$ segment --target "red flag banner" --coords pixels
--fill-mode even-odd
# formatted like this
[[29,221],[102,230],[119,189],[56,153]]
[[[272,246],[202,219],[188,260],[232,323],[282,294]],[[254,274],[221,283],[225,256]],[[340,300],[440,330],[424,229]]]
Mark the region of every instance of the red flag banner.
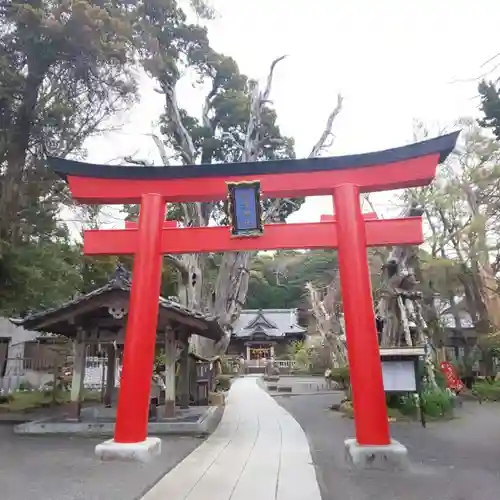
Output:
[[451,363],[447,362],[440,362],[440,370],[444,375],[447,381],[447,387],[452,390],[456,392],[460,392],[464,388],[464,384],[460,379],[457,372],[455,367]]

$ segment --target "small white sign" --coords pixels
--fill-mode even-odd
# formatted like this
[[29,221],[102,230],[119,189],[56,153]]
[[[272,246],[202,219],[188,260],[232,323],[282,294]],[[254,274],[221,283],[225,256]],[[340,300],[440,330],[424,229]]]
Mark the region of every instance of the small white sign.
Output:
[[416,383],[415,364],[413,360],[409,361],[388,361],[382,361],[382,369],[384,389],[385,391],[402,392],[416,392]]

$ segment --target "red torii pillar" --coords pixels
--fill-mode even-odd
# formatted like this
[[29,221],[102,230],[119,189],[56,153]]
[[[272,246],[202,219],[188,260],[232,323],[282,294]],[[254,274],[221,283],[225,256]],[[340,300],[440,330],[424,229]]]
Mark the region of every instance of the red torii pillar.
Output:
[[[186,167],[115,167],[90,165],[52,158],[51,163],[69,182],[74,198],[83,203],[141,203],[138,228],[121,230],[91,230],[85,232],[84,254],[135,254],[131,296],[125,343],[125,350],[114,443],[109,443],[109,453],[116,455],[131,453],[138,459],[139,447],[158,453],[160,443],[147,444],[148,397],[153,366],[161,270],[161,254],[305,248],[338,248],[350,371],[352,384],[357,446],[386,447],[391,443],[389,431],[366,251],[367,246],[416,245],[423,241],[420,217],[382,220],[362,217],[359,193],[426,185],[433,179],[437,163],[444,160],[454,147],[458,132],[416,144],[378,153],[340,157],[211,166],[197,165]],[[273,224],[266,226],[263,235],[251,238],[232,238],[229,227],[173,228],[171,223],[164,224],[165,202],[219,201],[226,196],[226,182],[250,181],[259,177],[263,194],[268,197],[294,197],[333,194],[336,215],[319,223],[299,224]]]
[[[164,206],[158,201],[159,195],[144,195],[138,224],[128,221],[124,230],[89,230],[85,232],[84,251],[86,255],[119,254],[135,254],[131,298],[115,436],[115,441],[126,443],[143,441],[147,434],[147,399],[152,367],[154,347],[145,341],[156,329],[157,301],[152,299],[159,295],[160,282],[152,280],[151,275],[161,276],[161,254],[179,254],[200,251],[201,243],[205,252],[257,250],[274,250],[286,248],[316,249],[321,248],[338,248],[340,273],[342,284],[345,320],[348,333],[348,350],[351,368],[354,404],[358,411],[355,421],[358,441],[363,444],[388,444],[389,436],[371,295],[370,280],[366,255],[366,246],[385,246],[399,244],[419,244],[423,241],[421,217],[412,217],[399,219],[377,220],[375,214],[361,214],[357,189],[351,185],[342,185],[335,189],[336,216],[323,216],[320,223],[286,224],[267,225],[261,237],[240,239],[231,237],[229,227],[176,228],[176,221],[163,221]],[[144,314],[153,315],[156,323],[144,322]],[[144,312],[141,304],[148,301],[148,310]],[[143,286],[142,275],[146,275]],[[152,213],[152,205],[157,212]],[[378,400],[384,404],[374,404]]]
[[[351,185],[341,185],[333,191],[337,216],[321,216],[321,224],[275,224],[266,227],[266,236],[248,240],[230,239],[229,227],[213,228],[192,228],[173,230],[177,225],[176,221],[162,222],[146,211],[144,216],[152,224],[161,224],[165,232],[164,244],[155,253],[141,250],[141,228],[134,222],[126,221],[125,231],[136,230],[132,235],[114,230],[89,230],[85,236],[85,254],[90,255],[135,253],[133,291],[141,288],[140,294],[148,300],[151,307],[155,293],[159,293],[159,284],[150,282],[152,274],[161,276],[161,263],[152,271],[153,263],[159,262],[152,255],[188,253],[195,250],[183,247],[183,241],[203,240],[198,234],[212,235],[208,244],[212,252],[249,249],[266,250],[282,249],[289,241],[291,249],[300,244],[304,248],[338,248],[345,320],[348,331],[357,332],[347,336],[349,358],[353,391],[353,404],[357,411],[355,422],[357,439],[360,444],[389,444],[390,440],[385,399],[383,404],[379,404],[384,395],[371,293],[370,277],[366,255],[366,246],[382,246],[393,244],[421,244],[423,240],[420,217],[377,221],[367,226],[375,228],[367,245],[365,221],[374,221],[377,217],[375,213],[361,214],[358,189]],[[135,442],[145,440],[147,433],[147,415],[143,409],[147,403],[137,399],[138,394],[148,395],[143,389],[150,379],[149,360],[143,356],[149,347],[143,343],[142,350],[135,342],[143,342],[144,329],[154,328],[143,321],[141,336],[133,335],[136,330],[134,320],[140,321],[144,314],[158,315],[157,302],[155,311],[138,312],[136,295],[132,295],[127,332],[127,341],[123,369],[123,377],[121,382],[115,442]],[[148,285],[146,292],[141,287],[142,280],[135,278],[135,273],[144,267],[141,259],[146,252],[149,260]],[[331,226],[336,223],[337,236],[332,239]],[[326,223],[330,234],[326,233],[321,225]],[[146,229],[149,235],[151,224]],[[364,333],[373,331],[373,336]],[[316,241],[324,235],[323,241]],[[140,284],[134,288],[136,280]],[[363,392],[354,388],[364,388]]]

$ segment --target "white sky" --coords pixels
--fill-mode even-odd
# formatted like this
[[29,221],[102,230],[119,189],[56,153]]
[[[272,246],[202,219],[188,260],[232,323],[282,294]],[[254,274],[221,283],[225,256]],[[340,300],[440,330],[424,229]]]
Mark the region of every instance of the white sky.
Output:
[[[420,0],[416,2],[397,0],[213,0],[220,17],[209,25],[209,35],[214,48],[235,58],[243,72],[252,77],[264,78],[273,59],[285,53],[290,56],[277,67],[272,95],[283,133],[295,137],[299,157],[305,156],[321,132],[329,112],[335,104],[337,91],[345,95],[344,108],[334,128],[336,142],[330,151],[332,155],[365,152],[403,145],[412,141],[412,121],[416,118],[435,128],[452,124],[460,116],[477,115],[477,78],[492,66],[480,67],[500,50],[498,24],[500,20],[500,2],[496,0]],[[163,97],[153,91],[152,82],[143,81],[141,102],[122,119],[122,131],[89,140],[87,161],[102,163],[134,153],[137,158],[149,158],[157,164],[161,162],[152,140],[144,135],[151,132],[163,108]],[[291,217],[291,221],[315,221],[324,213],[332,213],[331,198],[308,198],[300,211]],[[179,88],[181,104],[198,115],[203,95],[187,83]],[[387,212],[389,193],[382,193],[375,196],[377,208]]]

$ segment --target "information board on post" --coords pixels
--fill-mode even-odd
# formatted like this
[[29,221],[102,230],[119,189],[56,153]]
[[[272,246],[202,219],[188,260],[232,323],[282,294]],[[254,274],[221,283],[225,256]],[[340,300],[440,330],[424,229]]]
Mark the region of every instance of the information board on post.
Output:
[[417,392],[417,387],[415,369],[415,362],[411,360],[391,361],[382,361],[382,370],[384,389],[387,392]]

